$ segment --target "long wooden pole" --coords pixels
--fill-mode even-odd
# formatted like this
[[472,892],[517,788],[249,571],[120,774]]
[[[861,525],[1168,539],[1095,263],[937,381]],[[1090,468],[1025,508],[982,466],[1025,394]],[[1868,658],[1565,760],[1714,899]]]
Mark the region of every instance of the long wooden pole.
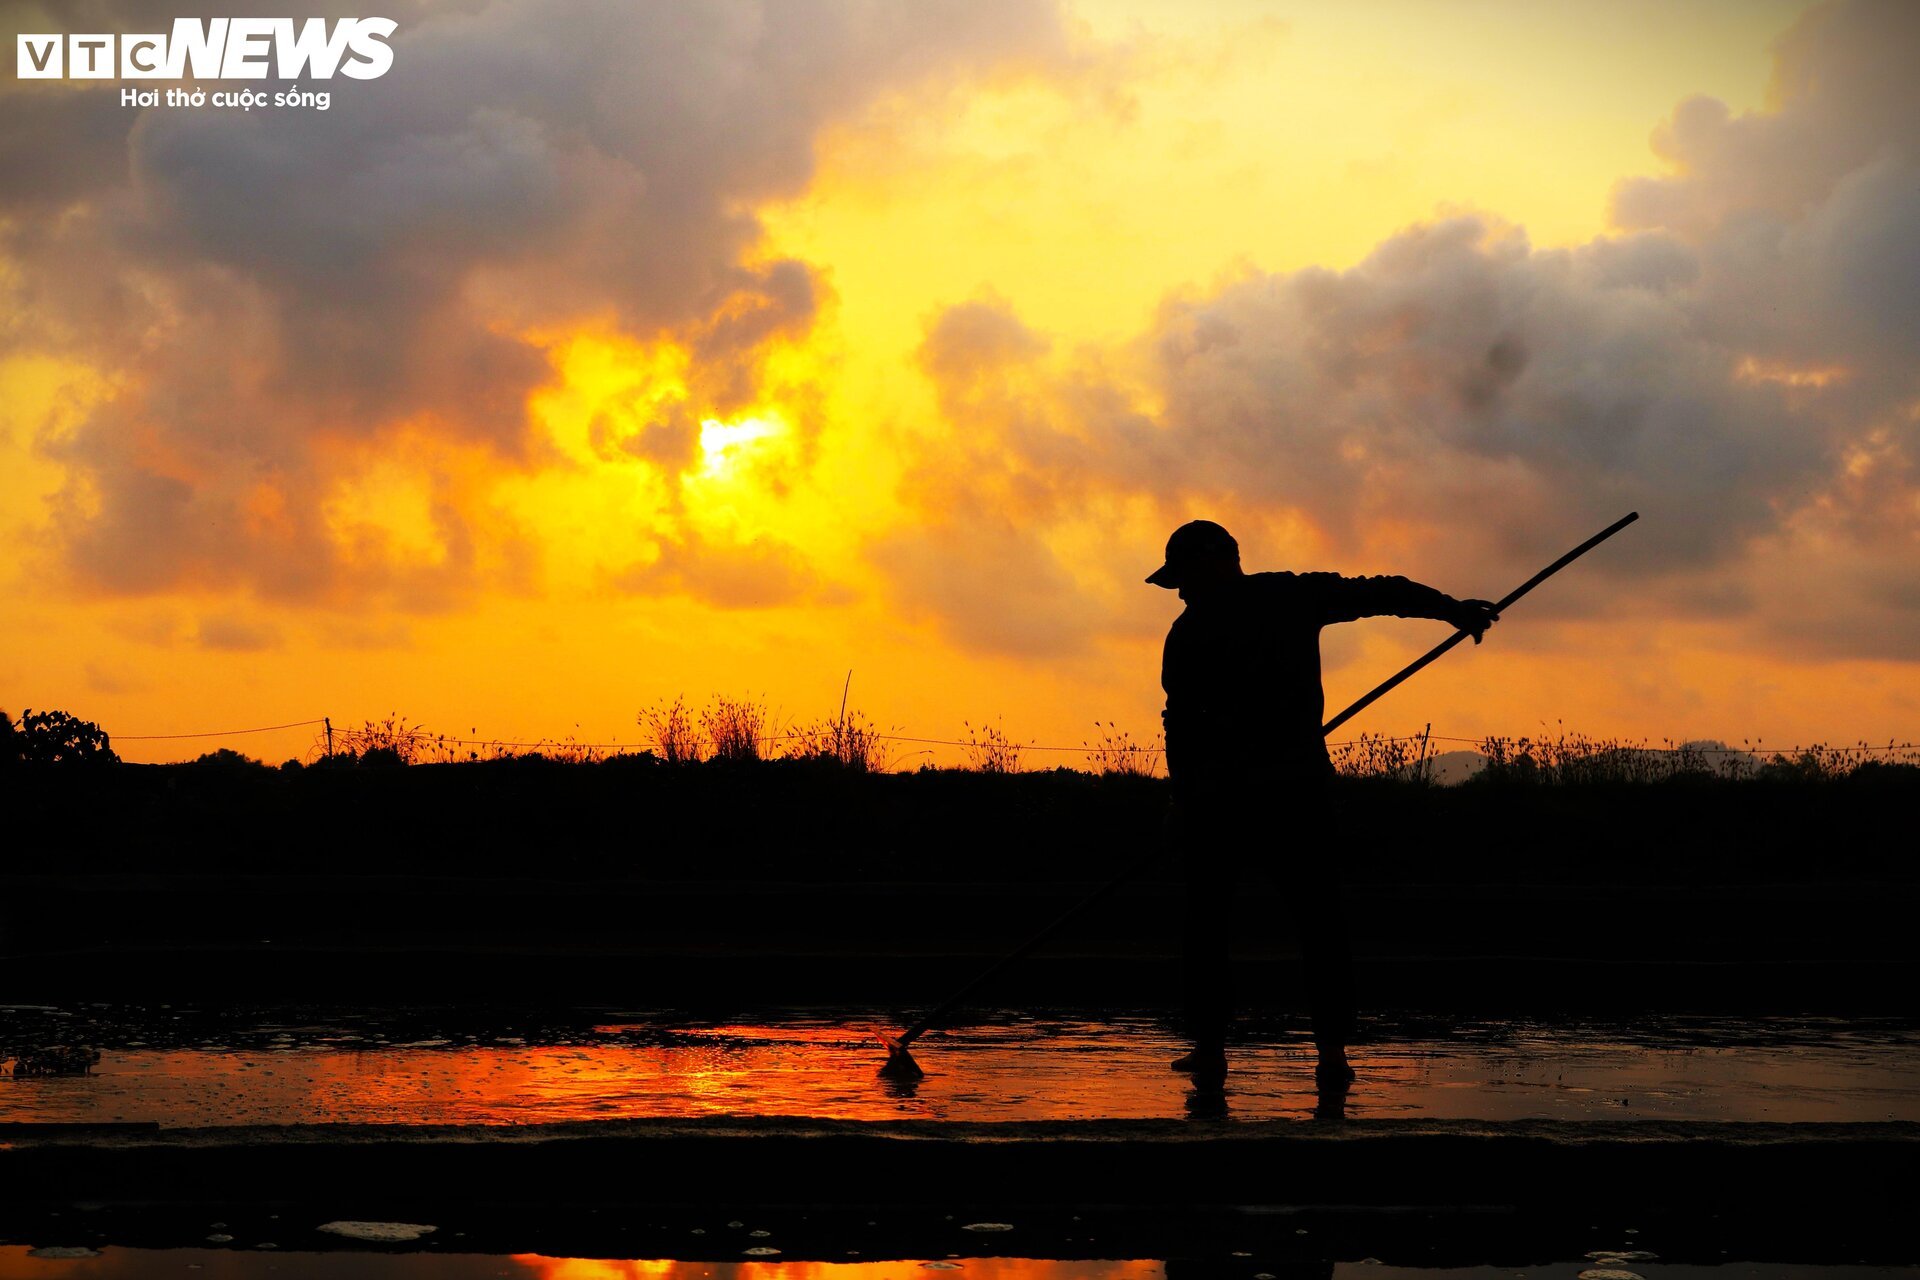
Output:
[[[1388,692],[1456,646],[1471,634],[1462,630],[1454,634],[1352,704],[1322,727],[1323,736],[1328,735]],[[1632,512],[1579,545],[1534,575],[1495,604],[1494,613],[1499,614],[1548,578],[1639,518],[1637,512]]]

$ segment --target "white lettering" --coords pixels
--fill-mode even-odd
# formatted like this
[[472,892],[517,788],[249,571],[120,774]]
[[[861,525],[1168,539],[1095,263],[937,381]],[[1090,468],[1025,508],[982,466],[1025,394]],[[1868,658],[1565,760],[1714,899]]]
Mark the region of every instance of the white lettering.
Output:
[[275,43],[277,76],[282,79],[298,79],[305,75],[323,79],[333,77],[353,32],[354,20],[344,19],[336,22],[330,37],[325,18],[306,19],[296,34],[293,19],[277,19]]
[[65,41],[59,34],[19,34],[16,42],[17,58],[16,75],[18,79],[63,78],[64,72],[63,52]]
[[171,33],[16,34],[16,78],[21,79],[86,79],[257,80],[275,76],[283,80],[328,79],[340,74],[367,81],[387,74],[396,59],[390,41],[400,25],[389,17],[292,20],[288,18],[174,18]]
[[268,61],[276,23],[273,19],[250,18],[233,18],[230,23],[221,73],[222,78],[265,78],[268,74]]
[[209,79],[218,77],[230,20],[226,18],[208,19],[204,28],[198,19],[176,18],[167,48],[166,77],[172,79],[187,79],[187,69],[190,64],[193,79]]
[[384,75],[393,64],[393,51],[385,42],[397,30],[398,23],[388,18],[376,17],[342,21],[342,25],[353,21],[354,29],[349,43],[357,59],[348,62],[342,69],[345,75],[358,79],[373,79]]
[[121,37],[120,77],[126,79],[157,78],[165,74],[164,62],[165,37],[157,34],[126,34]]
[[76,34],[69,36],[68,67],[69,78],[114,78],[113,38],[111,34]]

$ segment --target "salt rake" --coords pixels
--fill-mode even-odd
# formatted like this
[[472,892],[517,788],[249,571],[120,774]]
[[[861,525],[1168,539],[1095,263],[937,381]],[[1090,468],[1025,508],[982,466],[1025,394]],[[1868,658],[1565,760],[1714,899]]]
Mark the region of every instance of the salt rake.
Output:
[[[1118,874],[1099,886],[1010,952],[999,959],[896,1036],[878,1027],[870,1028],[888,1055],[878,1074],[894,1079],[915,1080],[926,1074],[911,1055],[909,1046],[998,974],[1039,947],[1053,935],[1133,877],[1161,852],[1154,846]],[[1388,692],[1459,644],[1471,633],[1459,630],[1322,725],[1323,736],[1328,735]],[[1561,556],[1494,604],[1493,613],[1495,618],[1535,587],[1639,518],[1633,511]]]

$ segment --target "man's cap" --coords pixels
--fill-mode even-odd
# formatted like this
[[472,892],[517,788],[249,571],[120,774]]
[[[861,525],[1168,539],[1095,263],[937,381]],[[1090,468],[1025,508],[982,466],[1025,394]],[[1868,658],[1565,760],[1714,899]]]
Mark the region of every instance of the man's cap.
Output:
[[1236,540],[1219,524],[1206,520],[1193,520],[1181,526],[1173,532],[1167,543],[1164,564],[1144,580],[1148,583],[1170,589],[1180,587],[1182,578],[1194,564],[1214,560],[1223,560],[1238,564],[1239,550]]

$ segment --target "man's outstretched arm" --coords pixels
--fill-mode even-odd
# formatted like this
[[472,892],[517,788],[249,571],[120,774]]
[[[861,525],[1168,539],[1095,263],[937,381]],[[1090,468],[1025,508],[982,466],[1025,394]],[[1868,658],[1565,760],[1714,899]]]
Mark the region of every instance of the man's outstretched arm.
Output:
[[1492,603],[1484,600],[1461,600],[1401,576],[1347,577],[1330,573],[1301,575],[1320,595],[1324,623],[1344,622],[1375,615],[1439,619],[1471,635],[1478,644],[1489,626],[1499,618]]

